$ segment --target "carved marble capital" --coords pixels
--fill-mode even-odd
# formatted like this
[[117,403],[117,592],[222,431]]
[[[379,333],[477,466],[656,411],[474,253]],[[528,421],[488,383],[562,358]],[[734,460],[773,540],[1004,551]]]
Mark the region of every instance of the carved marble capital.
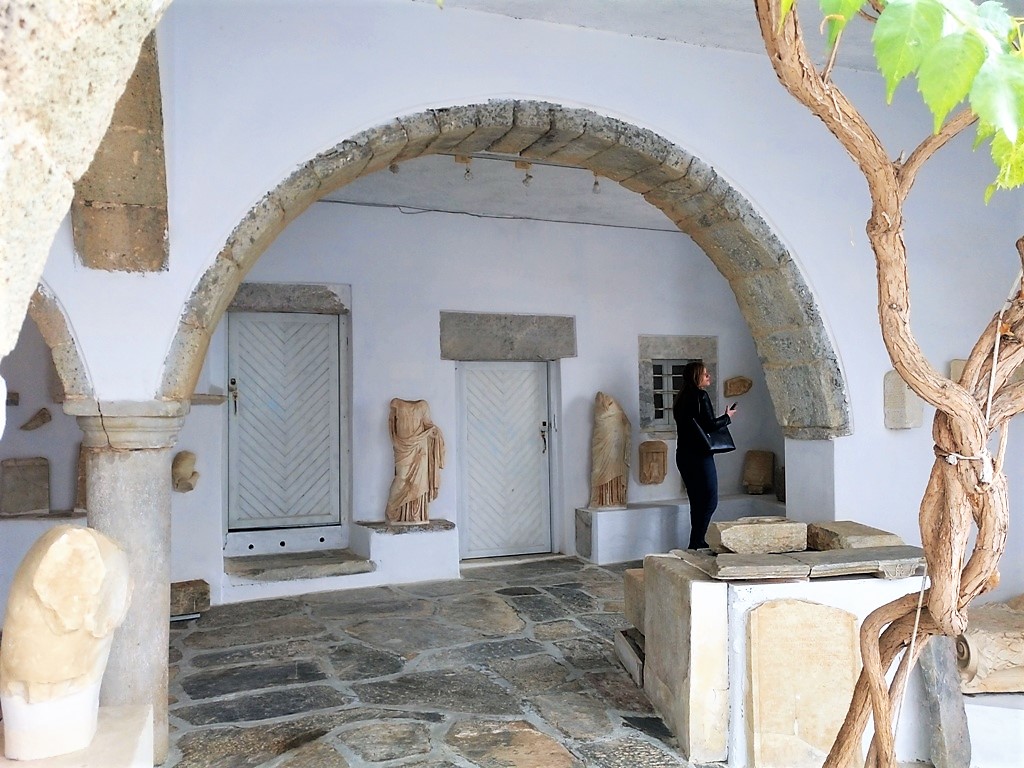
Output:
[[78,423],[84,434],[83,448],[108,448],[118,450],[161,449],[174,447],[189,406],[187,402],[171,401],[132,402],[124,401],[103,402],[91,401],[68,401],[64,405],[65,412],[77,417]]

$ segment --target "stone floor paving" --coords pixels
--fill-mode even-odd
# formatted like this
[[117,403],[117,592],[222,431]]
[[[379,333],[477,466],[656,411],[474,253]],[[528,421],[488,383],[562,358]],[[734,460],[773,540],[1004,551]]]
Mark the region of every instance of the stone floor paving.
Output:
[[562,557],[468,568],[460,580],[353,590],[215,607],[196,620],[172,624],[170,664],[171,749],[166,768],[426,768],[640,768],[687,765],[663,723],[614,657],[613,632],[628,625],[622,615],[622,571],[638,563],[601,567]]

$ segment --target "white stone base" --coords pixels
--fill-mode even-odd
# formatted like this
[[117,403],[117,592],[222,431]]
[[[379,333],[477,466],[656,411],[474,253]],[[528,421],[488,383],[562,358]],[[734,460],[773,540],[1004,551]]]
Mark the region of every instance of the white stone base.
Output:
[[[578,555],[598,565],[639,560],[649,554],[664,553],[676,548],[685,548],[690,540],[689,500],[682,498],[657,501],[629,503],[625,509],[597,508],[583,508],[576,510],[576,550]],[[786,506],[771,496],[739,495],[722,496],[713,520],[719,521],[734,520],[744,516],[786,515]]]
[[965,705],[971,741],[971,768],[1019,768],[1024,762],[1024,694],[981,694],[965,696]]
[[354,523],[351,528],[349,547],[354,553],[373,562],[376,567],[371,572],[284,581],[255,581],[225,574],[221,584],[220,604],[393,584],[455,579],[460,579],[460,560],[458,530],[446,521],[437,520],[429,530],[410,526],[401,533],[383,530],[378,525]]
[[[88,768],[96,765],[105,768],[152,768],[154,757],[152,705],[102,707],[99,709],[97,730],[92,741],[86,748],[66,754],[35,760],[15,760],[0,756],[0,768]],[[52,728],[51,733],[56,733],[62,727],[58,724]],[[0,747],[3,747],[3,739],[0,735]]]

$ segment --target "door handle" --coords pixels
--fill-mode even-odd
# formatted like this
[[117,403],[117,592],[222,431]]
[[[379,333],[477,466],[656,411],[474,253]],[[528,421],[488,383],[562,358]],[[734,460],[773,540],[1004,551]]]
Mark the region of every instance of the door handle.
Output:
[[542,439],[543,447],[542,454],[545,454],[547,450],[547,421],[542,421],[541,423],[540,434]]
[[236,378],[231,378],[227,387],[233,403],[234,414],[237,415],[238,409],[238,390]]

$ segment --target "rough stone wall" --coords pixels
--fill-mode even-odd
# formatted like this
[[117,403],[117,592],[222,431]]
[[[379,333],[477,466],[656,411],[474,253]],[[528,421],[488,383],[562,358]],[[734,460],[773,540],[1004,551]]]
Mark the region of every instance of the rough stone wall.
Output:
[[[31,297],[42,273],[53,237],[67,211],[74,193],[73,183],[86,171],[110,121],[113,109],[134,69],[143,40],[155,26],[170,0],[6,0],[0,7],[0,233],[0,360],[14,348]],[[0,410],[0,430],[4,421]]]

